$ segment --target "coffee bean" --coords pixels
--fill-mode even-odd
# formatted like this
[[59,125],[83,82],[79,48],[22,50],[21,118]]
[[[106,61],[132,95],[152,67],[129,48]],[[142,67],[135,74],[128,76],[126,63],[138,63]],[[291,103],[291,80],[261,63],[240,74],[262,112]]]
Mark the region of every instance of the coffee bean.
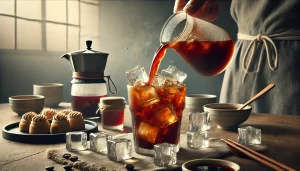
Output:
[[46,170],[49,171],[54,171],[54,166],[49,166],[45,167]]
[[72,165],[66,165],[63,167],[65,170],[66,171],[72,171]]
[[130,164],[125,164],[125,169],[126,167],[127,171],[133,171],[134,169],[134,165]]
[[68,159],[71,157],[71,154],[65,153],[64,155],[63,153],[63,158]]
[[78,160],[78,157],[76,156],[72,156],[68,159],[73,162],[74,162]]

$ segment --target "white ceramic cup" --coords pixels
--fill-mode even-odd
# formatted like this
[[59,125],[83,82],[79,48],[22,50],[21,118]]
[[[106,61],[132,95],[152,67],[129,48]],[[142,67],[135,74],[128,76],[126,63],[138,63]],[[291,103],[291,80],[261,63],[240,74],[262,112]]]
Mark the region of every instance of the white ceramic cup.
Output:
[[45,96],[45,106],[48,107],[54,107],[58,106],[61,102],[63,98],[63,84],[57,83],[43,83],[41,84],[34,84],[33,87],[33,94],[36,95],[40,95]]

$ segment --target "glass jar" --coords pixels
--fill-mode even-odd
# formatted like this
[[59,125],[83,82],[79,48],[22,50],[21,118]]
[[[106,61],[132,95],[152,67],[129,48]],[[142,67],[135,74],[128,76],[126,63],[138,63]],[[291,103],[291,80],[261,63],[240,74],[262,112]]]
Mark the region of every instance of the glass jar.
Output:
[[103,129],[120,130],[124,129],[123,128],[124,122],[124,111],[126,103],[124,98],[122,97],[118,97],[114,96],[116,97],[105,97],[100,99],[99,108],[101,112],[101,117]]

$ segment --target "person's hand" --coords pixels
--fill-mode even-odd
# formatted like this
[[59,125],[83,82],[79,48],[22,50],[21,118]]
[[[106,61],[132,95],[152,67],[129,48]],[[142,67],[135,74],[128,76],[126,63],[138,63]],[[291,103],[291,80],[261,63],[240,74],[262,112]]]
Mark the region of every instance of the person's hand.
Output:
[[219,14],[219,4],[217,4],[216,0],[189,0],[187,3],[187,0],[176,0],[174,7],[174,13],[181,11],[183,11],[187,13],[189,15],[206,21],[211,22],[212,22],[217,19],[217,18]]

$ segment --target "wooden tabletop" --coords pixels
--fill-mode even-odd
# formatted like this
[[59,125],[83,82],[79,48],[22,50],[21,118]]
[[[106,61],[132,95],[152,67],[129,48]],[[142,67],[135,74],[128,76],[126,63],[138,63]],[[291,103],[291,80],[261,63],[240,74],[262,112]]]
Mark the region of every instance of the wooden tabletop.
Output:
[[[251,114],[248,120],[240,126],[252,125],[251,126],[262,129],[262,144],[268,148],[262,153],[297,170],[300,170],[300,116],[286,115],[254,114]],[[56,166],[56,171],[64,170],[61,166],[46,158],[45,151],[50,148],[64,148],[66,144],[40,145],[19,143],[0,138],[0,148],[1,152],[0,159],[0,170],[2,171],[6,170],[10,171],[37,170],[44,170],[45,166],[51,165]],[[223,159],[235,162],[240,165],[243,171],[260,170],[270,170],[269,168],[251,159],[239,157],[233,155]],[[0,128],[8,124],[20,121],[20,117],[11,111],[9,104],[0,104]],[[222,138],[229,138],[235,141],[237,140],[237,130],[230,130],[232,131],[218,129],[214,124],[211,129],[211,136],[214,136]],[[125,125],[126,127],[123,132],[131,132],[130,125],[131,121],[129,109],[126,109],[125,114]],[[184,111],[182,123],[182,130],[183,132],[188,130],[188,113]],[[70,108],[70,103],[61,103],[57,110]],[[100,121],[94,120],[95,122],[99,123],[98,129],[103,131]],[[121,133],[113,131],[104,130],[114,135]]]

